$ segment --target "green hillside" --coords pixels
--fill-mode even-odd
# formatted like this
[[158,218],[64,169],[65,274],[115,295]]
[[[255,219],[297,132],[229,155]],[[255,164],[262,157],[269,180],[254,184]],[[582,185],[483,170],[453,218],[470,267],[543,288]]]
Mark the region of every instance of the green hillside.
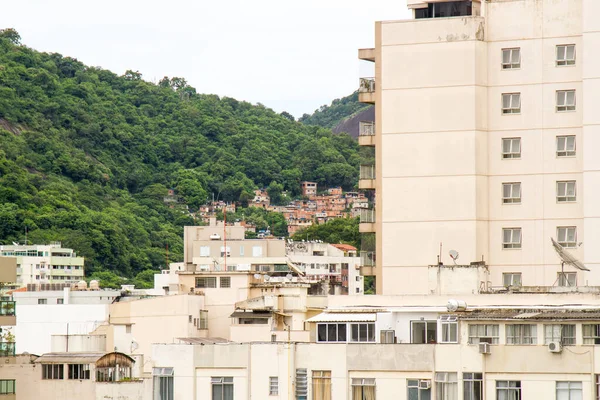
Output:
[[298,193],[300,180],[314,180],[323,185],[340,185],[349,190],[356,185],[360,160],[356,142],[348,135],[333,135],[330,130],[295,122],[263,106],[199,93],[181,78],[165,78],[156,84],[143,81],[139,72],[128,71],[121,76],[98,67],[90,67],[72,58],[53,53],[41,53],[19,44],[19,35],[11,29],[0,32],[0,243],[23,242],[26,228],[31,242],[58,240],[87,258],[88,272],[108,270],[132,277],[142,271],[165,265],[165,247],[168,242],[170,260],[182,260],[182,227],[194,221],[186,214],[166,207],[161,200],[169,188],[175,188],[193,210],[214,194],[215,198],[244,203],[252,196],[252,190],[275,182],[293,193]]
[[335,127],[347,118],[370,107],[370,105],[358,102],[358,92],[354,92],[353,94],[340,99],[336,99],[329,105],[323,105],[311,115],[305,114],[298,120],[301,122],[308,125],[315,125],[331,129]]

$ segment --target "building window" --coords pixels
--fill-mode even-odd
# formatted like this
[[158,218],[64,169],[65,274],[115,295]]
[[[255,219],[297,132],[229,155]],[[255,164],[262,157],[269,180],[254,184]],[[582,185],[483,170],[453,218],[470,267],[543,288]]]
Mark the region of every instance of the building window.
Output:
[[243,257],[244,255],[244,246],[240,246],[239,249],[239,253],[240,257]]
[[42,379],[47,380],[55,380],[59,379],[60,380],[64,379],[64,364],[42,364]]
[[576,155],[576,138],[573,134],[569,136],[557,136],[557,157],[571,157]]
[[441,343],[458,343],[458,317],[451,315],[444,315],[440,317],[441,331]]
[[351,333],[351,342],[375,342],[375,323],[350,323]]
[[210,246],[201,246],[200,249],[200,257],[209,257],[210,255]]
[[411,343],[418,344],[425,344],[423,343],[435,344],[437,341],[437,325],[436,321],[411,321]]
[[562,246],[566,248],[577,248],[577,228],[573,226],[569,227],[557,227],[557,233],[558,243]]
[[220,288],[230,288],[231,286],[231,277],[220,277]]
[[583,324],[583,344],[600,344],[600,324]]
[[575,65],[575,47],[574,43],[569,45],[560,45],[556,46],[556,65],[559,66]]
[[376,394],[375,385],[375,378],[352,378],[351,384],[352,388],[352,400],[375,400],[375,392]]
[[220,251],[220,257],[231,257],[231,250],[230,246],[224,247],[225,246],[221,246]]
[[407,398],[410,400],[430,400],[431,398],[430,380],[426,380],[408,379],[407,382]]
[[519,69],[521,65],[520,64],[520,48],[510,48],[508,49],[502,49],[502,69]]
[[506,327],[506,345],[533,345],[537,344],[537,325],[527,324],[507,324]]
[[503,249],[521,249],[521,228],[503,228]]
[[64,300],[63,298],[59,298],[56,300],[56,304],[64,304]]
[[577,273],[575,272],[558,272],[558,276],[557,278],[558,282],[558,286],[563,287],[573,287],[577,286]]
[[47,299],[45,298],[39,298],[38,300],[38,304],[47,304]]
[[568,381],[556,381],[556,400],[578,400],[583,399],[582,390],[582,382]]
[[234,392],[233,377],[211,377],[212,393],[212,400],[234,400]]
[[600,400],[600,375],[596,375],[596,391],[595,389],[596,395],[596,399],[599,400]]
[[317,325],[317,342],[347,342],[347,325],[344,323],[335,324],[337,323],[325,323]]
[[255,257],[262,257],[263,253],[263,250],[261,246],[253,246],[252,249],[252,256]]
[[269,395],[278,395],[278,377],[269,377]]
[[391,344],[395,343],[395,331],[393,330],[381,330],[380,333],[380,342],[384,344]]
[[457,399],[458,393],[458,389],[457,372],[438,372],[435,374],[436,390],[436,400],[453,400]]
[[503,93],[502,96],[502,114],[520,114],[521,110],[521,102],[520,93]]
[[308,385],[307,368],[297,368],[296,371],[296,400],[307,400],[308,394]]
[[313,400],[331,400],[331,371],[312,371],[312,382]]
[[0,380],[0,395],[5,394],[16,394],[16,390],[15,380]]
[[544,325],[545,339],[544,344],[549,344],[550,342],[557,341],[566,346],[571,345],[575,345],[576,337],[575,335],[576,329],[574,324],[553,324],[549,325]]
[[198,329],[203,330],[204,330],[208,329],[208,311],[201,310],[199,313],[198,325]]
[[505,159],[521,158],[521,138],[502,138],[502,158]]
[[576,181],[556,181],[557,193],[557,202],[572,202],[576,201]]
[[562,90],[556,92],[556,111],[560,112],[569,111],[574,111],[576,108],[576,101],[575,90]]
[[494,345],[499,344],[499,324],[470,324],[468,328],[468,336],[469,344],[477,344],[481,342],[489,343]]
[[153,400],[174,400],[173,372],[173,368],[167,368],[153,368]]
[[195,284],[196,282],[196,288],[216,288],[216,277],[196,277]]
[[521,400],[521,381],[496,381],[496,399],[501,400]]
[[482,373],[469,373],[465,372],[463,375],[463,400],[483,400],[483,378]]
[[503,204],[514,204],[521,203],[521,182],[515,182],[511,183],[502,183],[503,193]]
[[89,380],[90,378],[90,366],[87,364],[68,364],[68,379],[85,379]]

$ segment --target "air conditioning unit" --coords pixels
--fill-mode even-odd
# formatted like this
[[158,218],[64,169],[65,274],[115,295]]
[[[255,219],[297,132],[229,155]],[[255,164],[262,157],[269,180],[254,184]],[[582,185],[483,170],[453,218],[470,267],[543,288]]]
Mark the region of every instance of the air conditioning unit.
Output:
[[548,343],[548,351],[552,353],[560,353],[562,350],[562,345],[560,341],[553,341]]
[[491,354],[491,346],[489,343],[485,343],[479,343],[479,353],[482,354]]
[[420,380],[419,383],[419,389],[423,390],[427,390],[431,388],[431,380]]

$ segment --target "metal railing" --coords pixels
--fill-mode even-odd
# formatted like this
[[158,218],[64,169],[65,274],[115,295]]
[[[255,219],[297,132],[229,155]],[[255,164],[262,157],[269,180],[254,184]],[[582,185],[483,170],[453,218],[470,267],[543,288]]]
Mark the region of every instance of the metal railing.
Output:
[[0,357],[15,356],[15,348],[16,343],[14,342],[0,342]]
[[361,165],[360,168],[360,174],[359,179],[376,179],[375,169],[375,165]]
[[375,123],[372,121],[360,121],[359,124],[359,136],[371,136],[375,135]]
[[16,315],[15,312],[15,304],[17,304],[13,301],[0,301],[0,316],[12,316]]
[[366,210],[364,209],[360,211],[360,223],[375,223],[375,210],[369,209]]
[[367,78],[360,78],[359,85],[359,93],[374,93],[375,91],[375,78],[371,77]]
[[375,252],[371,251],[361,251],[360,253],[361,261],[361,265],[364,266],[375,266],[376,264],[376,256]]

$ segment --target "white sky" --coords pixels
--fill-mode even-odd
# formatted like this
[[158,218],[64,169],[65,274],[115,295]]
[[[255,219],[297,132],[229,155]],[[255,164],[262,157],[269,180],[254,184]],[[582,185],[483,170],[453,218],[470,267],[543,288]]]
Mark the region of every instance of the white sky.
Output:
[[374,47],[374,21],[409,18],[405,0],[215,0],[2,0],[0,8],[0,29],[11,27],[19,31],[24,44],[40,51],[55,52],[76,58],[88,65],[100,66],[122,75],[127,69],[139,70],[146,80],[157,81],[164,76],[182,76],[201,93],[213,93],[255,103],[259,102],[279,112],[287,111],[298,117],[338,98],[350,94],[357,88],[359,75],[371,76],[370,63],[357,60],[357,48]]

